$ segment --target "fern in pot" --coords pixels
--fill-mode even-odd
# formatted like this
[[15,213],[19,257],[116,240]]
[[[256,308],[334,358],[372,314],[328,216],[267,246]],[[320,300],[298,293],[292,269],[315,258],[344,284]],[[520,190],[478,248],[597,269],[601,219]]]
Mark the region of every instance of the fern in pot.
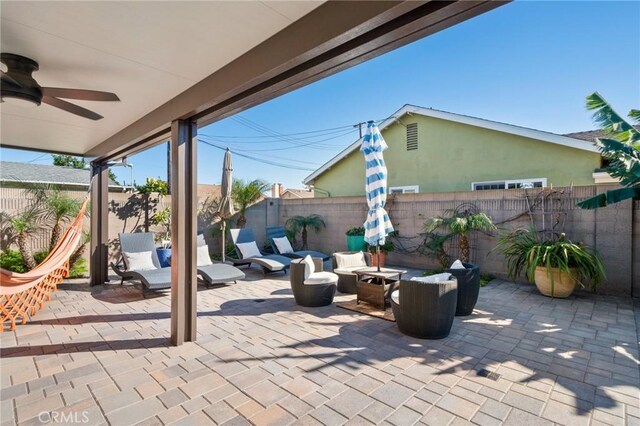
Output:
[[545,296],[565,298],[571,295],[577,285],[583,288],[588,286],[593,292],[597,285],[605,279],[605,272],[603,263],[596,250],[583,243],[575,243],[567,239],[564,233],[560,234],[557,239],[541,239],[534,229],[524,230],[520,229],[501,237],[496,247],[502,251],[507,261],[507,271],[510,278],[515,279],[524,271],[529,281],[535,282],[537,288]]

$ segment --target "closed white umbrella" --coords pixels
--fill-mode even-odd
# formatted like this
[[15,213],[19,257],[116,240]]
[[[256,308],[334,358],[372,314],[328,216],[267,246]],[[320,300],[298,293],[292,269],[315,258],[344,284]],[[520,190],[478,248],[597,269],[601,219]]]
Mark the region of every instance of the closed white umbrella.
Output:
[[377,258],[378,272],[380,269],[380,245],[384,245],[386,237],[394,230],[387,213],[384,208],[387,197],[387,169],[384,160],[383,153],[388,147],[378,128],[373,121],[368,121],[367,128],[360,150],[364,154],[365,162],[365,189],[368,207],[369,208],[366,221],[364,222],[365,234],[365,240],[368,244],[377,246]]
[[233,169],[231,153],[228,147],[224,155],[223,170],[221,184],[221,199],[218,207],[217,214],[221,217],[222,221],[221,227],[222,233],[222,262],[225,262],[226,252],[225,236],[226,230],[226,220],[235,214],[235,210],[231,196],[232,188],[232,171]]

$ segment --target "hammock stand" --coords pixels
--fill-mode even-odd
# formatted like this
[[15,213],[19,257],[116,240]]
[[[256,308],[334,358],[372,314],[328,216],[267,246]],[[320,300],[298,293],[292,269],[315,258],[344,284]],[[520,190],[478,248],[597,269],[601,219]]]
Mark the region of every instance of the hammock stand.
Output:
[[31,271],[22,274],[13,272],[0,268],[0,318],[2,326],[0,332],[4,332],[5,324],[9,325],[9,330],[15,330],[16,320],[25,325],[28,318],[34,316],[39,310],[43,308],[45,303],[51,300],[51,293],[57,291],[57,286],[64,278],[68,277],[69,269],[69,258],[81,240],[84,217],[88,202],[88,197],[83,203],[77,216],[65,232],[56,246],[52,249],[47,257]]

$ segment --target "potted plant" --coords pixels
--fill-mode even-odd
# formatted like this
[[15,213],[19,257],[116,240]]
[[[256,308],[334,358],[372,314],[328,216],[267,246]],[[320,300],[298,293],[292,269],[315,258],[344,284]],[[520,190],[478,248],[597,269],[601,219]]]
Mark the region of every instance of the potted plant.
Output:
[[364,239],[365,231],[364,227],[352,227],[346,232],[347,250],[350,251],[361,251],[366,249],[366,243]]
[[540,292],[545,296],[565,298],[571,295],[577,285],[584,287],[588,284],[591,290],[595,290],[596,286],[605,278],[604,266],[600,257],[594,249],[583,243],[575,243],[567,239],[564,233],[553,239],[542,239],[534,229],[524,230],[520,229],[501,237],[496,247],[501,249],[506,258],[508,275],[512,279],[517,278],[523,270],[529,281],[533,281]]
[[166,267],[171,266],[171,208],[166,208],[155,213],[151,220],[151,224],[163,227],[163,231],[156,234],[156,241],[160,243],[161,247],[156,248],[158,258],[162,267]]
[[[381,268],[385,266],[386,254],[392,251],[396,248],[390,238],[398,234],[394,231],[386,237],[385,244],[380,245],[380,266]],[[365,243],[367,250],[371,253],[372,257],[372,262],[371,266],[377,267],[378,265],[377,246]]]
[[456,316],[466,316],[471,314],[477,302],[480,285],[480,271],[478,266],[470,263],[470,254],[469,233],[476,231],[491,231],[497,229],[490,218],[484,213],[472,213],[465,211],[449,210],[446,215],[432,218],[425,223],[425,232],[432,233],[439,229],[443,229],[451,236],[458,236],[460,256],[463,268],[450,268],[445,270],[456,277],[458,285],[458,294]]

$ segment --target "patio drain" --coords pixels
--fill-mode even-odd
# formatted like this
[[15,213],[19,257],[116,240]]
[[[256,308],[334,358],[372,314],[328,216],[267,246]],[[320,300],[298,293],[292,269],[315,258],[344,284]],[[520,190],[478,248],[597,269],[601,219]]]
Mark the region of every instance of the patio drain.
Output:
[[477,371],[477,375],[482,377],[486,377],[487,378],[494,381],[498,381],[500,379],[501,375],[490,371],[485,369],[481,369]]
[[254,302],[256,303],[260,303],[265,302],[265,299],[255,299]]

